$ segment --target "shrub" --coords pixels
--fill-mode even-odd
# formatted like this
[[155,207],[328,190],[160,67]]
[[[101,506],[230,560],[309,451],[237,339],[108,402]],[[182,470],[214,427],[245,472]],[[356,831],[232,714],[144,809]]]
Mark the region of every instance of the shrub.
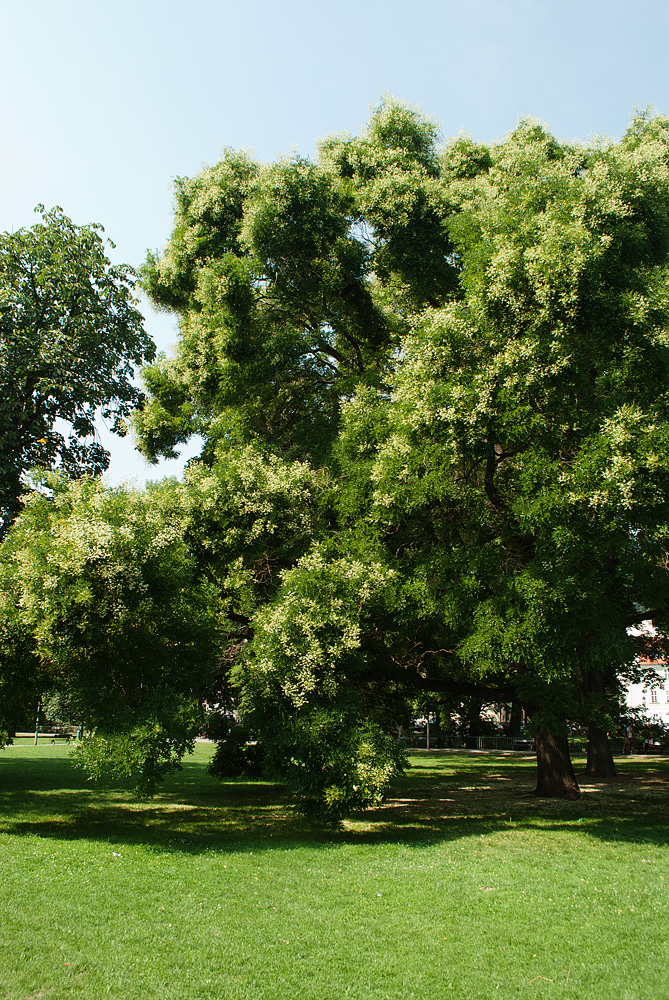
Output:
[[241,777],[255,779],[262,777],[265,754],[265,749],[262,743],[255,740],[249,730],[242,724],[237,723],[230,726],[226,736],[217,742],[217,747],[208,769],[209,773],[221,780]]

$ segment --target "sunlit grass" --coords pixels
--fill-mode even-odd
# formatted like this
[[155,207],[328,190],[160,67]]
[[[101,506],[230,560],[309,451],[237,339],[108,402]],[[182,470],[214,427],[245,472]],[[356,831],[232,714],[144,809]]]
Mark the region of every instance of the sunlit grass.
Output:
[[206,774],[207,746],[201,746],[153,801],[135,802],[125,790],[93,787],[68,763],[68,747],[24,744],[0,754],[0,884],[2,912],[0,994],[4,998],[178,998],[182,1000],[266,1000],[354,998],[410,998],[571,997],[580,1000],[663,1000],[667,989],[668,763],[663,759],[622,760],[623,775],[611,785],[583,782],[584,796],[575,803],[532,798],[534,762],[518,756],[450,752],[413,755],[414,766],[381,808],[354,818],[339,832],[318,829],[291,814],[280,787],[268,784],[220,783]]

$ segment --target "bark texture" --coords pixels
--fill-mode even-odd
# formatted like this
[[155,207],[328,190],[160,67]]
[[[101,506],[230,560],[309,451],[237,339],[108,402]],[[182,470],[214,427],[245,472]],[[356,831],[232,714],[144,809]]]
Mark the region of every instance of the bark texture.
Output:
[[570,758],[567,740],[567,736],[559,736],[545,729],[537,728],[535,735],[537,758],[537,786],[535,792],[537,796],[576,799],[580,797],[580,791]]
[[589,777],[608,779],[615,777],[616,770],[606,730],[590,722],[588,729],[587,760],[585,772]]

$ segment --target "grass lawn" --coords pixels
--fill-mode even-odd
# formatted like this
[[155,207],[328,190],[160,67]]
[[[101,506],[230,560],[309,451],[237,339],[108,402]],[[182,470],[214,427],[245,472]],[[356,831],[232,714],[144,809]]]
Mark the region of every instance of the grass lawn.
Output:
[[0,752],[0,996],[6,1000],[101,1000],[173,1000],[363,1000],[533,998],[592,1000],[667,1000],[669,996],[668,895],[669,869],[669,761],[663,758],[623,758],[620,778],[610,785],[583,782],[584,796],[577,802],[537,800],[526,794],[533,787],[534,763],[528,756],[449,751],[413,754],[411,770],[380,809],[359,816],[337,832],[321,830],[292,815],[273,784],[217,783],[204,770],[211,748],[203,744],[153,801],[139,803],[118,789],[91,786],[68,764],[69,747],[26,743]]

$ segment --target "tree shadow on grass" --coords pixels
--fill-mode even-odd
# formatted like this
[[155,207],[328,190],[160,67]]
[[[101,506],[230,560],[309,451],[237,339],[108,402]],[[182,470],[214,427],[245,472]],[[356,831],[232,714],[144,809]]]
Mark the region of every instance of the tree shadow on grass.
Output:
[[258,782],[219,782],[206,773],[206,762],[187,761],[179,774],[172,776],[154,799],[135,802],[124,789],[91,785],[64,757],[48,760],[15,760],[0,766],[0,833],[141,845],[150,850],[199,854],[206,851],[282,850],[296,845],[317,847],[338,844],[390,843],[420,846],[513,830],[550,830],[589,835],[606,842],[669,843],[669,760],[656,758],[636,759],[611,783],[582,780],[582,798],[575,802],[537,798],[530,794],[534,780],[534,760],[526,757],[485,754],[433,752],[428,756],[414,756],[415,767],[395,783],[385,803],[349,819],[339,831],[315,826],[293,812],[280,785]]
[[[581,799],[574,801],[536,797],[532,792],[534,772],[533,761],[528,759],[524,764],[503,763],[501,767],[492,766],[473,773],[471,769],[455,770],[444,780],[436,776],[422,783],[408,784],[402,790],[395,786],[385,803],[372,812],[368,829],[377,836],[392,838],[392,831],[403,830],[405,837],[409,830],[448,830],[448,839],[459,836],[476,836],[506,829],[546,829],[585,833],[607,842],[623,841],[664,845],[669,843],[669,760],[639,761],[635,767],[606,783],[580,775]],[[360,817],[359,826],[365,822],[365,817]]]

